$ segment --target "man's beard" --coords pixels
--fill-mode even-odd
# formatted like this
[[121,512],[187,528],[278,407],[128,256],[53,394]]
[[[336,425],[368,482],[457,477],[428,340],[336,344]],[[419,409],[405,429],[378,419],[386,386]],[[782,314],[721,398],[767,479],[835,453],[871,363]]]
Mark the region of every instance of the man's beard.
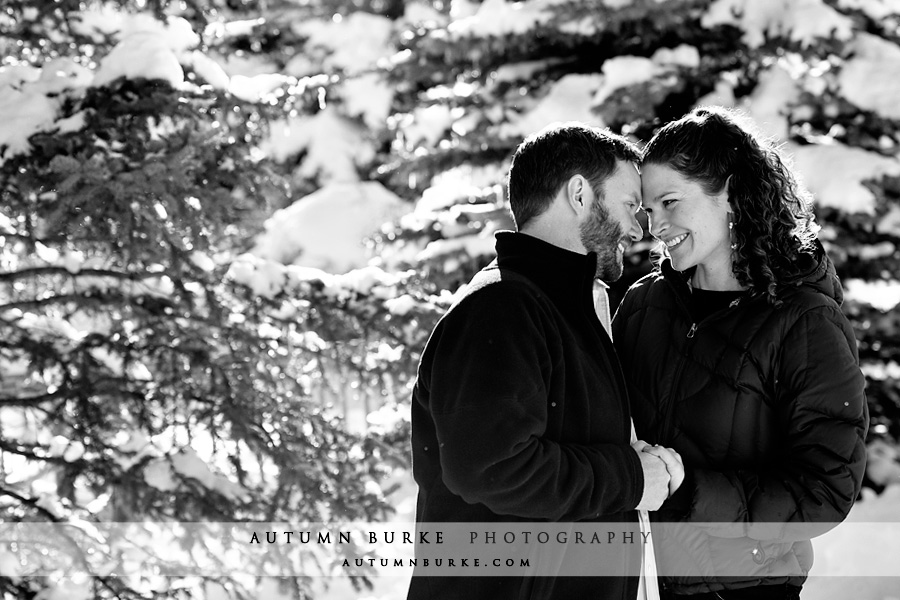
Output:
[[579,226],[580,240],[587,250],[597,254],[596,277],[604,281],[611,282],[619,279],[623,272],[623,265],[618,256],[618,246],[624,237],[621,225],[611,219],[608,212],[603,204],[604,201],[598,193],[593,202],[588,219]]

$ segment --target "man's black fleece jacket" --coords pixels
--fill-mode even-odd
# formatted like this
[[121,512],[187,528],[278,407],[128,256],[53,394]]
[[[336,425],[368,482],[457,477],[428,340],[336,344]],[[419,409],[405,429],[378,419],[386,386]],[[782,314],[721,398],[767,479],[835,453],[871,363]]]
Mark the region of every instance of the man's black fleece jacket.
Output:
[[[630,415],[625,384],[613,345],[595,314],[591,295],[597,255],[573,253],[523,233],[501,232],[496,235],[497,260],[474,277],[465,292],[437,325],[421,357],[412,403],[412,442],[414,475],[418,485],[417,522],[636,522],[635,508],[643,492],[643,476],[638,456],[630,446]],[[632,584],[606,577],[601,583],[582,581],[591,598],[633,598]],[[454,597],[459,591],[442,595],[414,582],[409,598]],[[527,597],[552,597],[539,594],[523,594]],[[623,572],[629,560],[623,555]]]

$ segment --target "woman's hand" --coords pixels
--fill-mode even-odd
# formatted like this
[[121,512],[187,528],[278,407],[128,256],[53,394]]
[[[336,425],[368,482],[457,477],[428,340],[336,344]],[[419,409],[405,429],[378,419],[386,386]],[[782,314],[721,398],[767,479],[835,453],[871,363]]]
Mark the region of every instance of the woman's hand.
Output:
[[671,497],[684,481],[685,475],[683,461],[680,455],[673,449],[655,445],[652,446],[645,443],[641,448],[642,452],[648,453],[658,457],[665,463],[667,471],[670,477],[669,484],[669,497]]

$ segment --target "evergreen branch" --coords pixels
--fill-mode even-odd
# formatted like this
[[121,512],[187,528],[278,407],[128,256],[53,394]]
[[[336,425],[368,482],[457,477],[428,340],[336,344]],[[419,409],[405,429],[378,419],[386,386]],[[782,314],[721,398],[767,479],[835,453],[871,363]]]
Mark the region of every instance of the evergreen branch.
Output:
[[0,305],[0,313],[12,309],[17,309],[24,310],[38,308],[48,305],[59,304],[72,301],[77,301],[86,299],[84,294],[72,293],[74,294],[64,294],[49,296],[44,298],[15,301]]
[[9,496],[17,500],[22,504],[26,505],[34,509],[39,513],[46,517],[50,521],[56,523],[64,523],[65,521],[61,518],[57,516],[51,511],[39,505],[39,500],[24,496],[8,488],[0,486],[0,496]]
[[64,397],[67,390],[61,389],[55,392],[28,397],[0,397],[0,407],[8,406],[19,407],[29,407],[41,404],[50,400]]
[[[51,511],[39,505],[39,500],[24,496],[10,489],[4,487],[0,487],[0,496],[8,496],[18,500],[21,504],[29,506],[43,516],[49,521],[58,524],[66,524],[66,520],[57,516]],[[77,542],[69,535],[61,530],[57,532],[71,547],[75,549],[73,556],[78,557],[82,567],[91,572],[90,566],[80,550],[81,548]],[[118,598],[121,598],[120,591],[115,589],[110,583],[108,577],[102,576],[95,576],[98,580]]]
[[62,457],[58,457],[40,456],[16,444],[12,444],[0,438],[0,450],[28,458],[33,460],[62,465],[72,465],[74,461],[73,462],[67,461]]
[[62,266],[49,265],[38,267],[32,267],[15,271],[0,272],[0,283],[8,283],[32,277],[44,275],[62,275],[74,278],[82,276],[107,277],[136,281],[163,276],[165,273],[155,272],[126,272],[104,269],[88,268],[80,270],[74,273]]

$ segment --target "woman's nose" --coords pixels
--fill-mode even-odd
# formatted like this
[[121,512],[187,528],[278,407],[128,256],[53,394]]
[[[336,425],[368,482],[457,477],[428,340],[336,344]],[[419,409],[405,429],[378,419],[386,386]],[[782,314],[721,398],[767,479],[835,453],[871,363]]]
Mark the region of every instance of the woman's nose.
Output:
[[648,228],[651,235],[656,238],[660,239],[668,228],[668,223],[661,216],[654,213],[654,214],[648,216]]

